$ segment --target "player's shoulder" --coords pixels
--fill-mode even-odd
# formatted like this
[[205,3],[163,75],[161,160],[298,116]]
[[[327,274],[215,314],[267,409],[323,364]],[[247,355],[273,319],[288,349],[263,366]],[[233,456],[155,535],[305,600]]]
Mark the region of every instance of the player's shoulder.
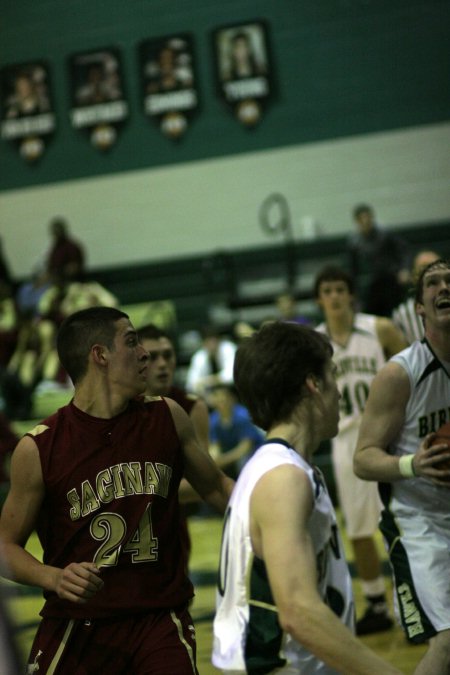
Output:
[[135,404],[140,405],[154,404],[154,403],[163,401],[163,397],[161,396],[143,395],[133,400]]
[[363,312],[356,312],[354,316],[354,320],[353,322],[354,328],[360,331],[368,332],[374,335],[376,331],[377,319],[380,318],[375,315]]
[[26,431],[24,435],[27,437],[36,438],[40,437],[46,432],[54,430],[62,424],[64,424],[72,415],[73,410],[72,407],[72,402],[55,411],[53,414],[40,421],[31,428]]
[[200,398],[196,394],[187,391],[183,388],[178,386],[173,385],[170,389],[168,393],[168,397],[169,397],[176,401],[188,401],[194,404]]

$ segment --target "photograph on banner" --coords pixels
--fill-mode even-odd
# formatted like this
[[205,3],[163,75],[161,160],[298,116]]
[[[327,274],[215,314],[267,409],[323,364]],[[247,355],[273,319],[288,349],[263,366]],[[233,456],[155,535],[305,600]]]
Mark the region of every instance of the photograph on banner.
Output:
[[260,20],[216,28],[213,32],[213,44],[216,74],[219,95],[231,109],[238,120],[245,126],[252,127],[260,122],[265,108],[274,90],[273,76],[268,45],[268,28],[265,21]]
[[31,162],[40,158],[45,151],[46,143],[54,132],[56,125],[56,120],[51,97],[48,66],[44,62],[36,61],[35,62],[10,65],[1,69],[0,76],[1,139],[15,143],[24,159]]
[[106,48],[87,52],[78,53],[70,56],[69,61],[71,96],[71,123],[74,128],[87,131],[92,144],[99,150],[108,150],[115,144],[120,128],[128,117],[129,111],[129,106],[125,96],[120,53],[118,49],[112,48]]
[[139,46],[139,57],[142,82],[143,104],[145,114],[156,121],[162,133],[171,138],[176,139],[181,138],[186,132],[191,121],[199,106],[199,98],[196,81],[193,42],[192,36],[188,34],[183,34],[145,40]]

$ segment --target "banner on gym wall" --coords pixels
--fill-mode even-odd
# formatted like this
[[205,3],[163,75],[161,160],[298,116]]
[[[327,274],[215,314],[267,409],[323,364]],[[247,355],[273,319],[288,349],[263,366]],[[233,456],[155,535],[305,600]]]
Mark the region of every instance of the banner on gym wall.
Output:
[[39,159],[43,154],[56,126],[56,120],[52,100],[50,86],[49,68],[43,61],[17,64],[4,67],[0,72],[0,127],[2,140],[14,142],[22,157],[29,162],[33,162]]
[[184,136],[199,106],[199,96],[196,82],[194,49],[192,36],[188,34],[179,34],[143,41],[139,46],[139,58],[141,74],[143,104],[144,112],[157,123],[162,133],[172,139],[179,139]]
[[69,64],[71,95],[71,123],[74,128],[86,131],[93,146],[98,149],[104,151],[108,150],[116,143],[118,135],[129,114],[129,106],[125,96],[120,53],[118,49],[112,48],[107,48],[86,52],[78,53],[69,57]]
[[264,112],[273,93],[274,88],[273,75],[269,50],[268,37],[268,28],[265,21],[260,20],[221,27],[216,28],[213,32],[213,47],[218,94],[233,113],[240,123],[249,128],[254,127],[261,121]]

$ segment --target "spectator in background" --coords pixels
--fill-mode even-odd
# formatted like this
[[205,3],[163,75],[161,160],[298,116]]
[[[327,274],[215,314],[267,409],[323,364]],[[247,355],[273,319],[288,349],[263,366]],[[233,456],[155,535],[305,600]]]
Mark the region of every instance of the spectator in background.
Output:
[[233,372],[234,358],[237,347],[235,343],[221,335],[219,330],[211,325],[202,330],[202,347],[192,355],[188,370],[186,377],[186,390],[196,393],[207,398],[209,392],[215,385],[223,383],[228,384],[233,384]]
[[436,252],[429,250],[422,250],[416,254],[412,266],[411,279],[412,285],[409,296],[395,308],[392,314],[392,319],[394,323],[404,334],[409,344],[424,337],[424,327],[422,318],[417,315],[416,310],[416,302],[413,295],[417,281],[422,271],[426,266],[439,259],[440,257]]
[[406,286],[409,280],[409,261],[408,246],[406,242],[398,236],[380,228],[376,222],[374,212],[371,206],[364,204],[360,204],[353,209],[353,217],[358,230],[349,238],[348,249],[351,276],[355,279],[357,295],[361,305],[361,311],[382,316],[390,317],[393,309],[403,300]]
[[[49,371],[53,371],[53,361],[50,355],[54,347],[56,328],[53,318],[48,311],[48,298],[53,296],[55,287],[46,271],[35,272],[31,279],[21,284],[16,292],[16,304],[18,315],[18,334],[16,348],[8,364],[8,370],[17,375],[22,385],[31,391],[42,378],[49,379]],[[49,357],[52,365],[48,365],[47,361]]]
[[298,313],[297,309],[295,296],[291,292],[286,292],[276,296],[275,302],[278,318],[281,320],[307,325],[310,323],[308,319]]
[[46,293],[41,300],[39,306],[42,315],[41,322],[45,326],[52,325],[51,333],[47,331],[47,340],[42,342],[44,354],[42,358],[42,366],[40,372],[40,387],[51,388],[62,385],[67,384],[67,375],[59,362],[56,347],[56,333],[63,320],[68,316],[83,309],[102,306],[119,307],[119,299],[96,281],[67,281],[54,284]]
[[60,217],[56,217],[50,223],[50,231],[53,241],[52,245],[47,255],[46,264],[46,270],[55,281],[60,282],[74,281],[82,278],[84,274],[85,264],[85,255],[82,246],[71,238],[68,233],[68,226],[66,220]]
[[17,290],[15,299],[18,313],[21,321],[28,319],[35,319],[41,315],[40,306],[41,301],[44,296],[50,289],[52,285],[49,275],[44,271],[35,271],[29,279],[22,282],[19,286]]
[[93,281],[74,281],[67,284],[59,306],[59,309],[62,319],[77,311],[91,307],[102,306],[119,307],[119,299],[107,289],[97,282]]
[[210,415],[210,453],[215,460],[217,465],[229,476],[236,479],[242,467],[251,455],[264,442],[264,435],[252,422],[248,410],[238,402],[237,396],[233,387],[225,384],[215,385],[211,393],[210,400],[213,409]]

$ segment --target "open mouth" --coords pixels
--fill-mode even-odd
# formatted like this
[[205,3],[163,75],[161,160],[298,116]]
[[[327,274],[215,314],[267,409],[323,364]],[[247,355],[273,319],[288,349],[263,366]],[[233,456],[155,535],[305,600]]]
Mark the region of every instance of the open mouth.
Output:
[[445,296],[437,299],[435,304],[438,309],[450,309],[450,297]]

